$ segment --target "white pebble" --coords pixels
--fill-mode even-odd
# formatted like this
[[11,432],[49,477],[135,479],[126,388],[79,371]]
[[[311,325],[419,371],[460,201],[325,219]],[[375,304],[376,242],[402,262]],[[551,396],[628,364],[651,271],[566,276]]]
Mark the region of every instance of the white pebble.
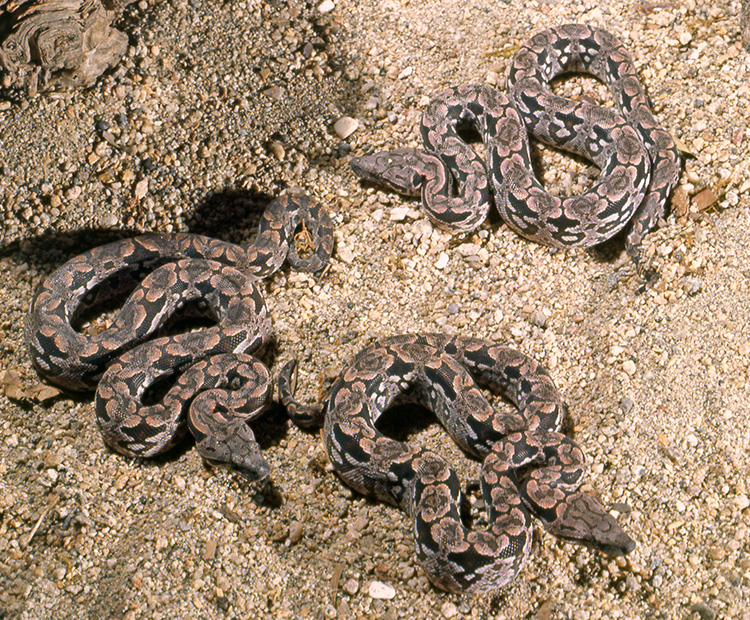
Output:
[[318,11],[323,14],[327,13],[331,11],[335,8],[335,3],[331,0],[324,0],[318,7]]
[[459,245],[456,249],[461,256],[470,256],[478,254],[480,250],[480,246],[476,244],[472,243],[464,243]]
[[634,376],[636,369],[635,363],[631,360],[626,360],[623,364],[623,368],[624,372],[630,376]]
[[407,67],[398,75],[398,79],[404,79],[412,75],[413,71],[413,67]]
[[435,268],[441,270],[445,268],[448,265],[449,259],[448,255],[444,252],[441,252],[435,264]]
[[378,599],[393,599],[395,596],[395,589],[389,584],[378,581],[372,581],[369,586],[368,593],[371,598]]
[[342,139],[349,137],[358,127],[358,122],[357,120],[347,116],[343,116],[334,123],[334,132]]
[[115,214],[111,212],[108,212],[102,216],[101,221],[102,225],[106,228],[110,228],[114,227],[118,225],[118,219]]
[[410,209],[406,205],[401,207],[396,207],[391,210],[389,217],[390,221],[403,221],[405,220]]
[[450,618],[454,617],[458,614],[458,610],[455,604],[449,601],[447,601],[442,605],[441,610],[442,615],[446,618]]
[[342,244],[338,244],[336,249],[336,253],[339,259],[348,264],[352,262],[354,257],[354,254],[351,249],[347,246]]
[[136,183],[134,190],[134,195],[136,199],[140,199],[144,197],[148,191],[148,179],[144,178]]

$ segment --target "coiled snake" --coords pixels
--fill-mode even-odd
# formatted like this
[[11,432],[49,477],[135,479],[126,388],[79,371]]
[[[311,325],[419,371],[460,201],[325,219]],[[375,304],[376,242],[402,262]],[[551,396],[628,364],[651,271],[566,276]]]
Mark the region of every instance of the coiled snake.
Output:
[[[271,322],[258,281],[278,270],[286,259],[297,269],[315,272],[326,264],[333,248],[332,222],[322,206],[307,196],[295,195],[276,198],[265,208],[254,244],[245,247],[199,235],[184,233],[143,235],[97,247],[66,262],[44,281],[33,301],[26,325],[26,338],[34,367],[48,380],[68,390],[96,390],[97,421],[105,442],[119,453],[146,458],[166,451],[182,438],[189,426],[201,455],[209,461],[228,463],[253,480],[267,475],[269,469],[246,422],[262,412],[271,398],[272,386],[268,369],[250,354],[260,354],[270,339]],[[94,336],[78,330],[81,317],[91,310],[130,293],[111,325]],[[216,323],[209,327],[150,339],[176,316],[203,316]],[[299,256],[292,239],[298,226],[303,224],[312,235],[314,251],[307,259]],[[169,387],[162,401],[152,404],[149,396],[158,391]]]
[[[352,159],[351,165],[356,175],[402,193],[421,197],[425,211],[436,225],[458,233],[473,230],[487,217],[492,199],[506,224],[523,237],[554,247],[589,247],[605,241],[627,226],[626,249],[637,264],[643,236],[664,216],[666,202],[679,177],[681,160],[673,139],[654,119],[648,100],[626,48],[616,37],[601,29],[573,23],[543,31],[521,46],[511,64],[507,82],[508,96],[486,85],[460,85],[442,92],[425,108],[420,131],[426,150],[398,149]],[[584,194],[562,198],[545,190],[533,173],[528,134],[551,146],[575,153],[593,162],[600,170],[599,180]],[[612,110],[555,96],[549,85],[557,76],[571,72],[590,73],[608,84],[622,116]],[[458,129],[467,124],[473,125],[483,139],[486,151],[486,164],[462,138]]]
[[[605,508],[593,497],[577,490],[583,478],[583,452],[568,438],[559,432],[565,407],[548,373],[534,360],[510,348],[477,339],[436,334],[421,336],[411,335],[388,337],[362,350],[341,373],[322,402],[308,406],[293,400],[295,362],[286,363],[278,378],[279,398],[293,420],[303,427],[322,425],[325,447],[332,465],[346,483],[363,493],[398,506],[412,517],[418,559],[430,580],[443,589],[459,592],[486,592],[506,584],[518,574],[531,549],[532,531],[530,512],[540,518],[545,528],[555,535],[586,542],[614,554],[628,553],[635,545]],[[375,427],[382,413],[394,404],[415,401],[432,410],[459,446],[470,454],[483,459],[480,482],[490,524],[484,532],[468,529],[461,520],[461,487],[455,471],[439,456],[429,450],[383,436]],[[485,398],[477,384],[507,397],[519,410],[514,414],[499,413]]]

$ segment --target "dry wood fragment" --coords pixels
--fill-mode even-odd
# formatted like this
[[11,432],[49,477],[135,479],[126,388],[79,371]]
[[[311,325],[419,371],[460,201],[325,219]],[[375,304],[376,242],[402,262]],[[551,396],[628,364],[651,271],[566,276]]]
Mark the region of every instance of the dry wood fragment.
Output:
[[692,202],[695,207],[697,212],[702,212],[707,210],[714,206],[719,201],[719,197],[709,188],[705,188],[692,198]]
[[30,95],[58,86],[67,87],[90,87],[102,73],[118,63],[127,50],[128,38],[126,34],[110,26],[130,0],[0,0],[0,71],[3,87],[15,86],[25,88]]

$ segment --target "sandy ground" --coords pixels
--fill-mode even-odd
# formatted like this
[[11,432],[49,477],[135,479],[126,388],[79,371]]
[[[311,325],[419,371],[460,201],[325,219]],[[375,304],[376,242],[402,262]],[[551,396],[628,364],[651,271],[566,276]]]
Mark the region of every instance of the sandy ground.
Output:
[[[750,545],[748,485],[750,334],[750,157],[750,59],[739,43],[738,2],[492,1],[335,0],[332,11],[295,1],[213,3],[141,1],[126,21],[132,46],[119,68],[86,91],[47,94],[30,100],[8,91],[0,102],[1,307],[0,334],[4,395],[0,395],[0,618],[568,618],[749,618]],[[377,337],[403,331],[449,331],[504,341],[544,361],[570,407],[567,429],[590,458],[589,484],[613,509],[638,546],[627,558],[616,560],[538,532],[531,559],[516,581],[491,596],[474,598],[446,594],[431,587],[414,559],[409,520],[393,507],[370,502],[346,489],[330,470],[317,435],[297,430],[276,410],[253,426],[274,472],[263,486],[247,486],[232,473],[208,468],[189,445],[166,458],[140,463],[112,453],[102,443],[94,424],[92,399],[61,396],[44,401],[23,344],[22,325],[35,289],[63,260],[102,242],[147,230],[190,230],[239,242],[251,239],[258,206],[283,191],[302,189],[326,203],[336,223],[337,247],[329,270],[319,278],[284,270],[266,284],[276,342],[268,363],[299,357],[299,396],[317,399],[350,356]],[[495,218],[473,234],[457,237],[433,229],[414,201],[359,184],[347,166],[351,156],[383,148],[417,144],[420,113],[433,94],[450,85],[484,81],[503,89],[508,60],[519,43],[538,30],[573,20],[603,26],[627,43],[662,123],[690,150],[673,214],[643,245],[647,263],[662,277],[646,292],[615,241],[602,252],[552,251],[516,237]],[[585,163],[539,148],[544,181],[558,192],[578,192],[595,174]],[[476,475],[478,465],[462,456],[436,424],[418,424],[410,436],[444,453],[465,476]],[[560,92],[607,101],[607,91],[593,80],[578,78],[562,83]],[[343,115],[358,120],[358,130],[342,140],[332,127]],[[393,586],[392,598],[375,598],[378,582]]]

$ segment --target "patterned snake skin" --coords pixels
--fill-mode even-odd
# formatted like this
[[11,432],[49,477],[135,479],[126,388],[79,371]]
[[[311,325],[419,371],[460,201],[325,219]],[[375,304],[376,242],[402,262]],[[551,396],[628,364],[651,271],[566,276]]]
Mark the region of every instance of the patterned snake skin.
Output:
[[[532,540],[531,513],[537,516],[549,532],[561,537],[586,542],[614,555],[630,552],[635,545],[596,498],[578,491],[584,472],[582,451],[568,438],[559,432],[564,411],[562,400],[547,372],[534,360],[510,348],[477,339],[434,334],[422,336],[411,335],[388,337],[362,350],[341,373],[322,402],[308,407],[293,399],[295,362],[286,363],[278,378],[279,395],[291,418],[303,428],[323,424],[324,444],[331,462],[342,479],[357,491],[398,506],[412,517],[418,559],[432,583],[448,591],[477,593],[491,591],[509,582],[518,574],[530,552]],[[440,456],[424,448],[385,437],[375,428],[379,418],[390,406],[414,401],[432,410],[459,446],[469,454],[482,459],[481,484],[489,525],[484,532],[466,528],[461,518],[461,487],[456,473]],[[519,410],[514,414],[498,413],[486,399],[477,384],[508,398]]]
[[[666,202],[680,175],[681,159],[673,140],[655,119],[632,61],[622,42],[603,30],[574,23],[540,32],[521,47],[512,61],[508,78],[508,97],[489,86],[468,85],[451,88],[438,95],[423,112],[421,131],[426,150],[398,149],[356,158],[350,163],[356,175],[407,195],[421,196],[425,211],[435,224],[457,233],[475,229],[487,217],[492,199],[506,224],[523,237],[554,247],[589,247],[605,241],[627,226],[626,249],[637,265],[640,245],[645,235],[664,215]],[[541,141],[591,160],[601,171],[598,181],[584,194],[563,198],[546,191],[534,175],[529,147],[529,134]],[[622,116],[611,110],[554,95],[549,84],[558,76],[572,71],[592,74],[608,84]],[[458,130],[469,123],[481,134],[486,150],[486,164],[461,137]]]
[[[258,281],[278,270],[286,259],[298,270],[316,271],[325,265],[333,250],[332,224],[323,206],[304,195],[278,197],[264,211],[254,243],[245,247],[198,235],[184,233],[144,235],[98,247],[68,261],[48,277],[37,292],[26,325],[26,337],[32,362],[40,374],[65,389],[79,391],[96,389],[96,419],[106,443],[120,453],[144,458],[165,452],[181,439],[189,425],[200,454],[209,461],[229,464],[251,479],[263,478],[269,471],[246,421],[262,412],[271,398],[272,386],[267,368],[250,354],[260,354],[270,339],[271,322]],[[110,326],[94,336],[84,333],[77,328],[88,311],[121,298],[130,294]],[[157,338],[175,315],[204,317],[216,322],[213,326]],[[311,233],[315,251],[307,258],[299,257],[292,237],[300,224]],[[152,395],[169,387],[161,402],[151,403]]]

